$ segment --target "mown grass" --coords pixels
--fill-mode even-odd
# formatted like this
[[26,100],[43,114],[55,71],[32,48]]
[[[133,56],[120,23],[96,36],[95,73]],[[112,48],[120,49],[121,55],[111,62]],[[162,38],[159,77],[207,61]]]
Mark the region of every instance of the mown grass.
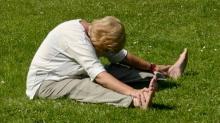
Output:
[[[106,1],[102,0],[72,0],[68,1],[54,0],[20,0],[16,1],[8,0],[0,0],[0,58],[1,62],[0,69],[0,118],[1,122],[97,122],[181,122],[211,122],[216,123],[220,122],[220,73],[219,75],[220,64],[220,1],[216,0],[140,0],[136,1],[132,0],[125,0],[121,1],[115,0]],[[183,77],[177,81],[169,80],[170,81],[160,83],[160,91],[158,92],[154,101],[154,108],[147,111],[129,108],[130,109],[120,108],[98,104],[83,104],[70,100],[63,99],[57,100],[39,100],[29,101],[25,95],[25,84],[27,71],[33,56],[41,42],[50,30],[60,23],[67,20],[81,18],[91,21],[95,18],[99,18],[107,15],[112,15],[118,17],[125,24],[127,35],[127,41],[126,48],[132,52],[152,62],[162,64],[169,64],[174,62],[178,55],[185,46],[189,49],[189,64]]]

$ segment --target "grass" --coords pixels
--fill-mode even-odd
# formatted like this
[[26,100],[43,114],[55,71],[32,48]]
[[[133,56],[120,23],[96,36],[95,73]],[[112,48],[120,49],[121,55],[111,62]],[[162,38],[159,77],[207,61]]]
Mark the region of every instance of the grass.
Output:
[[[20,0],[16,1],[8,0],[0,0],[0,58],[1,62],[0,71],[0,118],[1,122],[34,122],[38,123],[45,122],[175,122],[194,122],[201,123],[203,122],[220,123],[220,75],[219,73],[220,65],[220,1],[216,0],[141,0],[137,1],[131,0],[122,0],[124,1],[112,0],[108,1],[102,0],[71,0],[67,1],[53,0]],[[166,82],[160,83],[160,91],[158,92],[154,101],[154,108],[147,111],[143,111],[138,109],[132,109],[118,108],[101,104],[83,104],[70,100],[63,99],[55,100],[36,100],[32,101],[28,100],[25,94],[26,77],[31,60],[41,42],[50,30],[60,23],[67,20],[81,18],[91,21],[92,19],[102,17],[107,15],[113,15],[119,18],[125,24],[127,35],[127,41],[126,48],[130,51],[152,62],[162,64],[168,64],[173,63],[185,46],[189,49],[189,64],[183,77],[177,81],[170,80]]]

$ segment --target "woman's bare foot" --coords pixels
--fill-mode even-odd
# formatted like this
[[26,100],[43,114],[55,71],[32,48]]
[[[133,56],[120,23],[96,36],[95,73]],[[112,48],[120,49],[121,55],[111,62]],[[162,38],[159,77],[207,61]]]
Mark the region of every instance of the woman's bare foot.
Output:
[[188,52],[186,47],[183,52],[180,54],[179,58],[174,65],[171,66],[168,71],[168,76],[174,79],[178,79],[183,73],[186,67],[188,60]]
[[152,105],[152,101],[155,93],[155,90],[154,89],[150,89],[150,87],[148,92],[143,92],[146,100],[146,103],[142,104],[141,109],[147,110],[145,109],[147,109]]
[[144,89],[143,91],[143,95],[144,97],[137,98],[133,98],[133,105],[136,107],[138,107],[144,110],[148,109],[152,104],[152,102],[157,86],[157,82],[156,75],[155,78],[154,76],[150,82],[149,87]]
[[148,92],[144,92],[144,95],[146,100],[146,104],[144,105],[142,105],[142,109],[146,109],[150,107],[152,104],[152,100],[154,96],[156,91],[158,90],[157,78],[156,74],[151,80],[148,88]]
[[149,88],[154,89],[156,92],[158,90],[158,86],[157,79],[158,79],[157,76],[158,73],[156,73],[151,80],[149,84]]

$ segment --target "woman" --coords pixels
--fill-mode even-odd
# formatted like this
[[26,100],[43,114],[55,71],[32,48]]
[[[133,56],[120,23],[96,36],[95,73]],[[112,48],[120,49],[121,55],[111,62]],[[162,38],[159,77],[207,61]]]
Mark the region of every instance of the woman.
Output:
[[[166,76],[176,79],[181,76],[185,68],[187,61],[187,52],[186,48],[174,65],[158,65],[152,64],[128,52],[127,50],[123,49],[125,44],[125,30],[123,24],[116,17],[108,16],[101,19],[95,20],[91,24],[85,21],[80,19],[68,21],[61,24],[54,28],[47,36],[42,43],[35,55],[30,66],[27,78],[27,88],[26,93],[31,100],[35,97],[54,99],[60,98],[64,96],[81,102],[102,103],[125,107],[133,106],[145,109],[149,107],[156,89],[156,78],[153,73],[155,72],[159,72]],[[143,81],[149,80],[150,77],[151,79],[148,89],[146,86],[142,89],[135,89],[125,83]],[[103,56],[107,57],[112,64],[106,67],[101,64],[98,58]]]

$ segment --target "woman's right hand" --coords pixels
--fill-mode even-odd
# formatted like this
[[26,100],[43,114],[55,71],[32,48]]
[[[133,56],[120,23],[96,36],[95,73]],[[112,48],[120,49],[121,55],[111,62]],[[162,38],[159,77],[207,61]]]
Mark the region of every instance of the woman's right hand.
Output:
[[138,107],[145,110],[145,109],[150,108],[148,107],[152,104],[152,100],[154,96],[155,90],[151,90],[150,88],[142,88],[144,89],[134,90],[132,94],[133,100],[133,105],[136,107]]
[[147,99],[145,93],[145,92],[148,93],[149,91],[149,89],[148,88],[145,88],[141,89],[134,89],[132,93],[131,94],[131,95],[133,99],[134,100],[135,100],[136,105],[133,106],[138,106],[145,105],[146,101],[147,103]]

